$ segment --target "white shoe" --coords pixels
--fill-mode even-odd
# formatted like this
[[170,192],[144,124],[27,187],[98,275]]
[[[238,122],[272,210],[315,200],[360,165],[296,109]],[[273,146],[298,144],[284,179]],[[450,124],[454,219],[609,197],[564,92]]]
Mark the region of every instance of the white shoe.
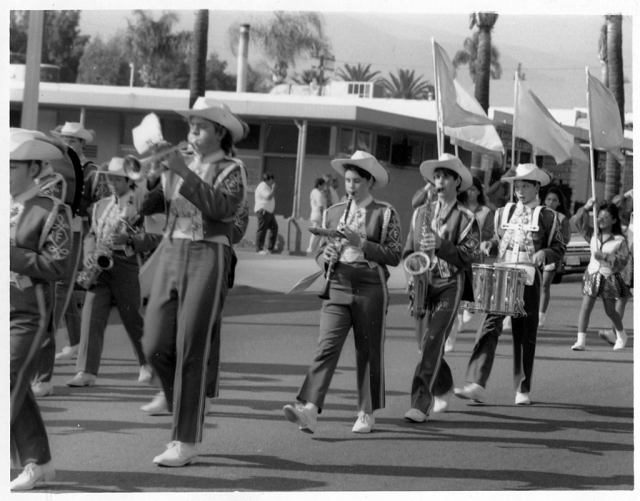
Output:
[[417,408],[411,408],[404,416],[405,419],[415,422],[420,423],[424,422],[428,420],[428,416]]
[[285,417],[287,420],[299,426],[300,430],[306,433],[313,434],[317,423],[317,414],[305,407],[299,404],[295,406],[289,405],[285,405],[283,409]]
[[66,382],[66,386],[76,387],[95,386],[96,376],[88,372],[80,371],[82,372],[78,372],[74,378]]
[[512,329],[512,325],[511,318],[512,317],[508,316],[504,318],[503,323],[503,331],[510,330]]
[[38,482],[47,482],[52,481],[55,477],[55,470],[51,461],[43,465],[38,465],[34,463],[28,463],[20,475],[10,483],[10,490],[15,491],[22,491],[31,490]]
[[449,405],[450,399],[453,394],[453,390],[451,390],[441,396],[434,396],[434,400],[433,411],[435,413],[445,413]]
[[528,393],[517,392],[516,395],[515,400],[515,404],[518,405],[530,405],[531,401]]
[[142,406],[139,408],[143,411],[146,412],[150,415],[155,415],[164,414],[169,412],[167,402],[164,391],[159,391],[154,397],[150,403]]
[[580,343],[581,342],[576,342],[571,348],[572,350],[577,351],[584,351],[585,349],[586,345],[584,342]]
[[53,395],[54,391],[54,387],[52,382],[39,382],[32,385],[31,388],[33,393],[36,398],[40,398],[48,396]]
[[468,383],[461,388],[455,388],[454,391],[455,396],[462,399],[467,399],[472,400],[477,403],[484,403],[486,396],[486,391],[483,387],[476,383]]
[[79,346],[78,344],[74,346],[65,346],[60,352],[55,355],[55,360],[69,360],[73,358],[77,357]]
[[599,330],[598,334],[600,338],[606,342],[611,345],[615,345],[617,340],[617,338],[613,330]]
[[371,433],[375,424],[375,419],[373,415],[366,414],[364,411],[360,411],[357,419],[352,429],[352,432],[357,433]]
[[150,365],[146,364],[140,366],[140,368],[138,382],[145,383],[150,383],[153,377],[153,371]]
[[264,249],[258,252],[259,255],[267,255],[271,254],[271,251],[267,250],[268,249]]
[[627,341],[628,338],[626,333],[624,330],[621,332],[616,332],[616,337],[617,337],[613,350],[620,350],[624,348],[625,348]]
[[153,459],[153,462],[161,466],[174,467],[179,467],[184,466],[193,462],[198,458],[198,448],[197,444],[190,444],[178,441],[173,441],[167,445],[167,450]]

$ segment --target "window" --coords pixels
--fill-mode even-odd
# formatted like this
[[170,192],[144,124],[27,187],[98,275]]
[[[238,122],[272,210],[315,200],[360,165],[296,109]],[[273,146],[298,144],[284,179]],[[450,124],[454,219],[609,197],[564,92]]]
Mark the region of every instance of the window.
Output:
[[360,82],[360,83],[348,83],[347,94],[352,95],[362,98],[366,98],[371,97],[371,93],[372,85],[371,83],[365,83]]
[[354,143],[354,133],[353,129],[343,128],[340,130],[339,147],[339,153],[347,154],[350,155],[355,152]]
[[331,133],[331,127],[327,126],[308,126],[307,133],[306,150],[306,154],[328,156],[329,154]]
[[371,152],[372,150],[372,136],[371,132],[358,130],[357,133],[357,137],[356,150],[362,150],[360,151]]
[[389,161],[391,153],[391,136],[378,135],[376,143],[376,150],[375,157],[380,161]]
[[237,149],[252,150],[258,150],[260,145],[260,124],[248,124],[249,128],[249,131],[246,137],[241,141],[236,144]]
[[297,154],[298,134],[298,129],[296,125],[282,124],[272,124],[266,126],[266,152],[271,153]]

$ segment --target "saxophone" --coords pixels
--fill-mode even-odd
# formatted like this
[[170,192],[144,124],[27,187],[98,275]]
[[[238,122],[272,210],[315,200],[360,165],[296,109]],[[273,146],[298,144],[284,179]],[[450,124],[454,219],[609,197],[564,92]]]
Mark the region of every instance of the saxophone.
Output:
[[424,318],[426,311],[426,305],[428,281],[428,272],[434,263],[435,251],[433,250],[426,252],[426,237],[434,233],[431,228],[433,216],[433,209],[431,201],[427,202],[421,229],[420,250],[409,255],[404,262],[404,268],[407,275],[410,304],[409,306],[412,316],[418,319]]
[[114,250],[114,237],[121,233],[127,223],[117,210],[108,219],[108,220],[96,241],[96,246],[93,252],[89,257],[88,262],[78,274],[75,282],[87,291],[93,285],[102,271],[113,268],[113,259],[112,255]]

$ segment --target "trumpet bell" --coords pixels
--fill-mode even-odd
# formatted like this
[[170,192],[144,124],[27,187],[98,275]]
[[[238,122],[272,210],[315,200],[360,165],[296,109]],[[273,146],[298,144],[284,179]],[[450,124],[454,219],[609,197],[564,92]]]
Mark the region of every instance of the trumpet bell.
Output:
[[420,275],[427,272],[429,270],[431,263],[431,259],[426,253],[422,252],[415,252],[407,257],[404,262],[404,268],[407,274],[412,275]]
[[124,159],[123,168],[128,177],[134,181],[140,180],[143,176],[142,162],[139,159],[132,155],[127,155]]

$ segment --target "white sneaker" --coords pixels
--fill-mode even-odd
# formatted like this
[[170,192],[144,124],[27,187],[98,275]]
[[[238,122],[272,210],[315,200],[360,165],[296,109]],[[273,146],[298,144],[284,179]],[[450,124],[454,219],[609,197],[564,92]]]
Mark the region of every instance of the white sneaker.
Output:
[[503,331],[511,330],[512,329],[512,325],[511,318],[512,317],[508,316],[504,318],[503,323]]
[[69,360],[77,357],[79,346],[78,344],[74,346],[65,346],[60,352],[55,355],[55,360]]
[[576,342],[571,348],[572,350],[577,351],[584,351],[585,349],[586,345],[584,342],[580,343],[581,342]]
[[428,420],[428,416],[417,408],[411,408],[404,416],[405,419],[415,422],[420,423],[424,422]]
[[295,406],[289,405],[285,405],[283,409],[285,417],[288,421],[299,426],[300,430],[306,433],[314,434],[317,421],[317,415],[309,409],[299,404]]
[[530,405],[531,401],[528,393],[517,392],[516,395],[515,400],[515,404],[518,405]]
[[461,388],[455,388],[454,391],[455,396],[462,399],[468,399],[473,401],[477,403],[484,403],[486,396],[486,391],[483,387],[476,383],[468,383]]
[[193,462],[198,458],[198,448],[197,444],[190,444],[178,441],[173,441],[167,445],[167,450],[153,459],[153,462],[161,466],[174,467],[179,467],[184,466]]
[[150,365],[146,364],[140,366],[140,368],[138,382],[145,383],[150,383],[153,377],[153,371]]
[[606,342],[611,345],[615,345],[617,340],[617,338],[613,330],[599,330],[598,333],[599,337]]
[[267,255],[271,254],[271,251],[267,250],[268,249],[264,249],[258,252],[259,255]]
[[47,482],[52,481],[55,477],[55,470],[51,461],[43,465],[38,465],[34,463],[28,463],[20,475],[10,483],[10,490],[15,491],[22,491],[31,490],[38,482]]
[[628,337],[625,331],[623,331],[619,333],[616,333],[616,341],[613,350],[620,350],[624,348],[625,348],[627,341]]
[[451,396],[453,395],[453,391],[451,390],[441,396],[434,396],[434,400],[433,411],[435,413],[445,413],[448,408]]
[[76,387],[95,386],[96,376],[88,372],[80,371],[82,372],[78,372],[74,378],[66,382],[66,386]]
[[139,408],[143,411],[146,412],[150,415],[155,415],[164,414],[169,412],[167,402],[164,391],[159,391],[154,397],[150,403],[142,406]]
[[375,419],[373,415],[366,414],[363,410],[358,413],[358,417],[352,429],[352,432],[357,433],[369,433],[372,431],[375,424]]
[[40,398],[48,396],[53,395],[54,391],[54,386],[52,382],[39,382],[32,385],[31,388],[33,393],[36,398]]

